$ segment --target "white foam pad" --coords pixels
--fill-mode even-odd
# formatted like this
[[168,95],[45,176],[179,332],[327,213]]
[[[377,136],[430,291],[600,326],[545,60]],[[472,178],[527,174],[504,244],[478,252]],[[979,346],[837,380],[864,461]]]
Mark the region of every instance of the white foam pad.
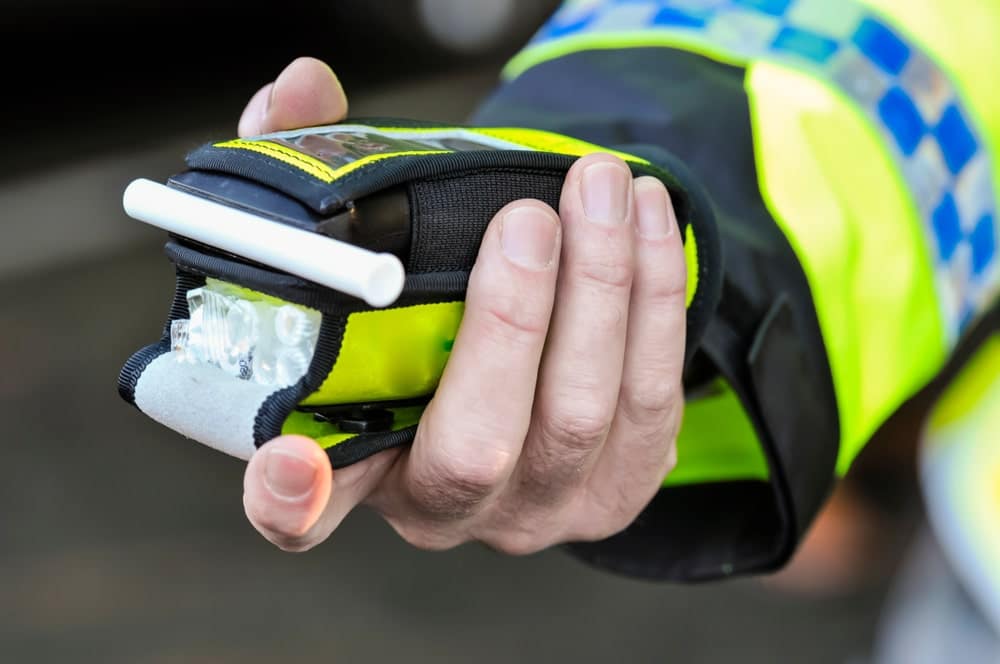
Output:
[[172,351],[155,358],[140,376],[135,388],[135,404],[149,417],[189,438],[240,459],[248,460],[255,450],[253,430],[256,417],[261,406],[275,390],[273,386],[266,386],[232,377],[216,367],[179,362]]

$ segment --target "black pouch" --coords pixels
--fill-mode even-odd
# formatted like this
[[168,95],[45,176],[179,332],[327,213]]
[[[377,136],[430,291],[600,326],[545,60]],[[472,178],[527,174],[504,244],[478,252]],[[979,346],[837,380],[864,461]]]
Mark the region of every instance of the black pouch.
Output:
[[[177,274],[173,303],[161,339],[133,354],[119,374],[119,394],[152,418],[189,438],[244,459],[277,434],[298,433],[315,438],[327,451],[335,468],[349,464],[382,450],[411,442],[424,407],[434,393],[461,320],[466,284],[487,224],[504,205],[522,198],[535,198],[557,207],[564,177],[578,156],[609,151],[624,159],[635,175],[655,175],[670,189],[685,242],[689,276],[687,348],[695,348],[720,299],[721,275],[719,245],[711,209],[684,167],[663,152],[617,151],[549,132],[518,128],[459,127],[394,120],[363,120],[204,145],[187,156],[186,168],[164,183],[171,195],[194,201],[209,214],[186,222],[192,232],[171,232],[165,251]],[[377,306],[302,275],[294,254],[263,262],[258,256],[277,252],[257,229],[292,229],[318,243],[334,239],[362,249],[395,255],[406,269],[402,290],[390,304]],[[199,231],[213,229],[213,210],[220,219],[233,209],[254,220],[233,244],[209,242]],[[266,250],[253,259],[237,249],[249,245]]]

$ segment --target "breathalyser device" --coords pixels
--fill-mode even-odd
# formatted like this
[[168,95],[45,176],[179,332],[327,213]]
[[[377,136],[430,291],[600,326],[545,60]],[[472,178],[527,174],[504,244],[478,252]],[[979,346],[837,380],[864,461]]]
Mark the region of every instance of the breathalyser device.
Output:
[[557,208],[565,174],[579,156],[607,151],[622,158],[636,175],[658,176],[670,189],[685,242],[689,276],[688,344],[699,337],[719,297],[719,249],[711,211],[682,166],[659,154],[643,156],[624,149],[614,150],[541,130],[501,127],[464,127],[407,121],[358,119],[339,124],[205,144],[187,155],[185,167],[164,183],[139,178],[127,186],[122,202],[128,216],[167,231],[165,253],[177,275],[172,304],[159,340],[131,355],[119,374],[119,394],[149,417],[193,440],[243,459],[280,433],[311,436],[327,451],[335,468],[347,465],[382,450],[410,442],[445,367],[462,318],[466,284],[488,222],[506,203],[525,198],[539,199]]

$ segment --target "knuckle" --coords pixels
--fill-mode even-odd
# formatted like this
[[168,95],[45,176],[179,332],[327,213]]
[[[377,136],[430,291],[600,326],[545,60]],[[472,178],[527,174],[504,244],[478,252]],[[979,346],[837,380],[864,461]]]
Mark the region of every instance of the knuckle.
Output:
[[685,305],[687,297],[687,286],[686,271],[672,270],[666,265],[661,265],[660,269],[656,270],[642,289],[644,298],[651,306],[655,306],[659,309],[667,309]]
[[429,463],[427,469],[414,475],[411,485],[412,496],[422,511],[442,518],[461,519],[470,516],[504,479],[510,462],[509,455],[497,452],[484,452],[476,455],[475,459],[450,455],[439,458]]
[[667,371],[654,371],[649,375],[622,386],[620,400],[623,415],[633,424],[639,426],[653,426],[659,429],[670,429],[670,422],[678,411],[677,402],[681,400],[682,388],[675,380],[666,376]]
[[596,406],[588,409],[583,408],[552,413],[543,421],[542,428],[543,437],[550,443],[554,443],[557,449],[561,450],[589,452],[599,446],[608,434],[612,417],[609,409]]
[[512,294],[490,296],[483,309],[487,330],[504,339],[521,340],[528,342],[533,341],[547,332],[548,324],[548,317],[542,307],[533,305],[528,297]]
[[585,481],[588,464],[607,436],[610,426],[611,416],[596,411],[589,413],[585,412],[563,413],[542,419],[538,424],[536,444],[526,445],[520,463],[523,469],[518,479],[518,490],[532,497],[535,502],[551,505],[560,502],[567,488],[579,485]]
[[536,509],[550,510],[559,508],[567,502],[572,489],[585,483],[587,476],[588,461],[592,455],[591,450],[575,450],[562,447],[547,440],[545,444],[534,445],[526,449],[520,462],[520,467],[512,488],[521,501],[529,503]]
[[634,265],[627,255],[618,255],[606,254],[606,255],[583,258],[577,261],[574,272],[579,279],[584,282],[605,291],[618,292],[631,289],[634,272]]

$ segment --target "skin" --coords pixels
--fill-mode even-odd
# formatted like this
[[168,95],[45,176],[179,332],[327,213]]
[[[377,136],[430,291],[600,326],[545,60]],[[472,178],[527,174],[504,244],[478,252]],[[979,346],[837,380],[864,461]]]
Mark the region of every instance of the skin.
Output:
[[[387,451],[334,473],[324,451],[312,439],[287,435],[266,443],[250,460],[245,472],[244,503],[249,522],[268,540],[286,551],[305,551],[328,539],[345,517],[361,504],[378,511],[408,543],[437,551],[475,540],[508,554],[530,554],[563,542],[600,540],[624,529],[644,508],[676,461],[675,443],[683,411],[681,376],[684,352],[686,271],[681,239],[669,194],[653,177],[633,179],[625,164],[613,155],[597,154],[579,159],[566,177],[558,212],[538,200],[515,201],[497,213],[486,233],[468,286],[466,312],[440,386],[422,418],[412,447]],[[300,57],[252,97],[239,122],[240,136],[338,122],[346,116],[348,101],[333,71],[321,61]]]

